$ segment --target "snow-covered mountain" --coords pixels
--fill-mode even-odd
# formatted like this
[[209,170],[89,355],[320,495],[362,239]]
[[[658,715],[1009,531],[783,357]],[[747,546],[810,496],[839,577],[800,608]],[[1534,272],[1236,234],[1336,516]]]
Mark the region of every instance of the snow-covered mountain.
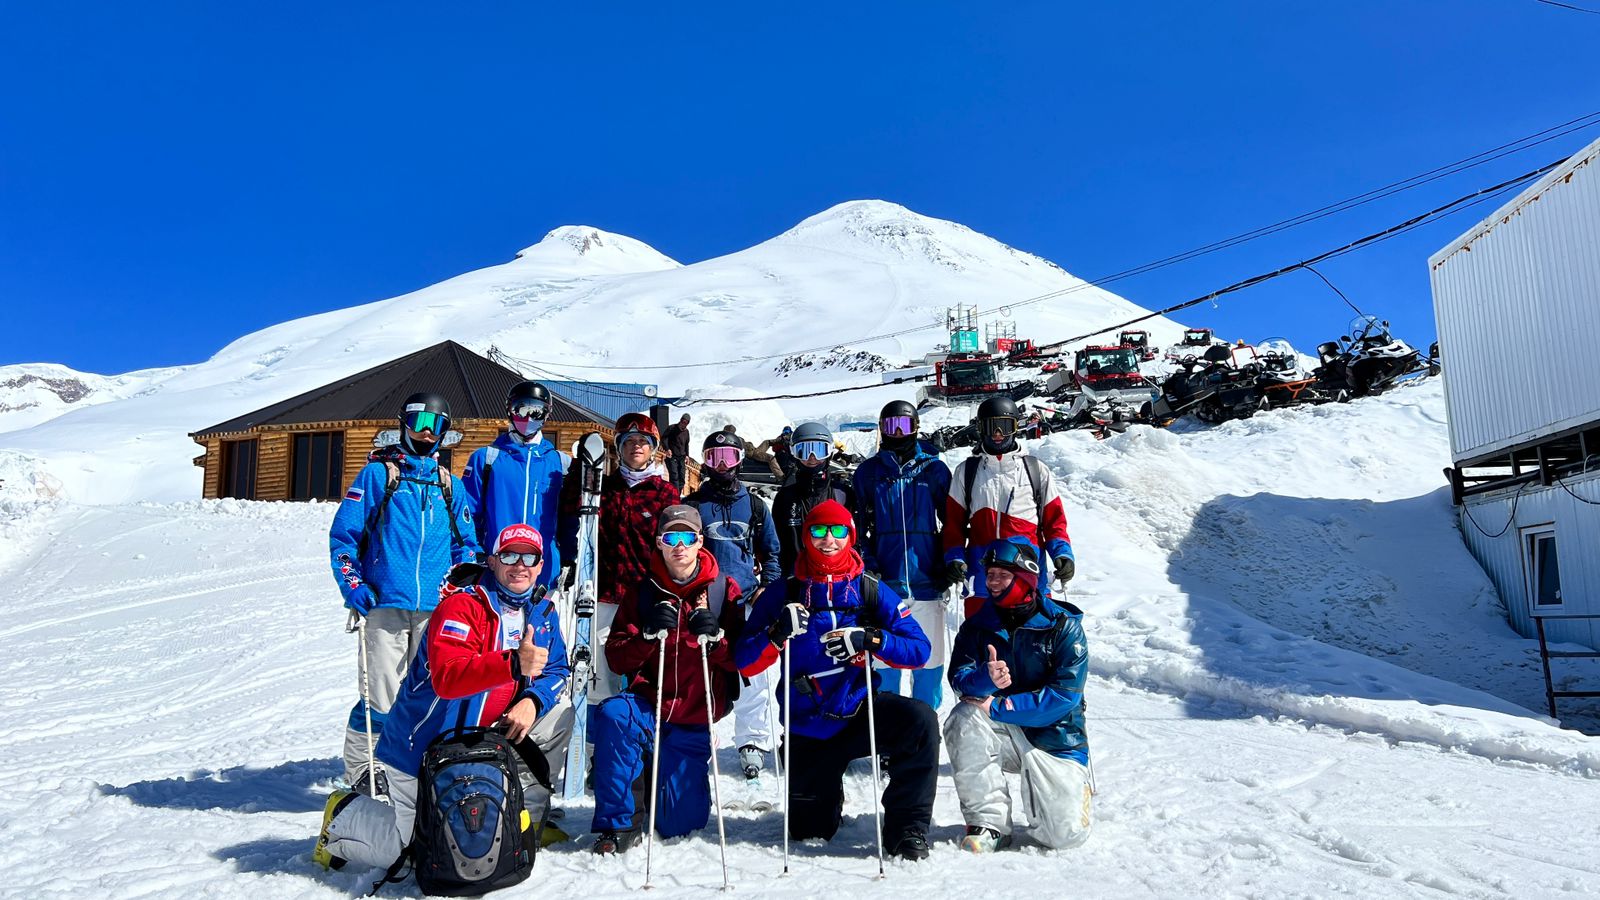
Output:
[[[584,378],[657,382],[665,395],[752,396],[774,391],[798,392],[874,381],[873,369],[919,357],[943,341],[945,308],[960,302],[991,308],[1065,290],[1057,299],[1008,311],[1020,334],[1044,343],[1131,318],[1145,311],[1112,293],[1086,285],[1054,264],[947,221],[925,217],[890,202],[858,200],[831,208],[752,248],[684,266],[637,240],[588,227],[559,227],[507,263],[464,274],[402,296],[282,323],[236,339],[202,363],[167,371],[128,394],[88,408],[51,404],[0,429],[0,477],[31,477],[40,467],[59,489],[78,501],[177,500],[199,496],[199,471],[189,463],[196,451],[186,434],[448,338],[483,352],[491,345],[552,372]],[[708,409],[702,424],[738,419],[759,434],[788,418],[869,416],[887,399],[912,396],[914,387],[900,386],[845,394],[806,403]],[[1158,318],[1147,325],[1157,344],[1175,341],[1182,326]],[[917,328],[916,332],[872,341],[858,338]],[[0,424],[28,411],[0,411]],[[671,368],[711,360],[716,366]]]

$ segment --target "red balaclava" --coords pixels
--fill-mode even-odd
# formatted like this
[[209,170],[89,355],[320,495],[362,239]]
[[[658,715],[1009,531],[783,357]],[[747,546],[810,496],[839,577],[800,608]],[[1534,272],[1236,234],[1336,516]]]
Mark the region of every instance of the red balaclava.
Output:
[[[801,541],[801,553],[796,562],[796,576],[809,581],[829,581],[846,580],[860,575],[864,569],[864,562],[854,547],[856,532],[852,515],[846,507],[834,500],[828,499],[819,504],[807,515]],[[824,554],[813,545],[808,530],[814,525],[844,525],[850,527],[850,532],[841,551],[831,556]]]
[[1026,606],[1031,602],[1037,590],[1038,574],[1017,566],[995,565],[990,567],[1001,568],[1013,574],[1014,578],[1011,584],[1003,595],[991,598],[995,605],[1002,609],[1014,609]]

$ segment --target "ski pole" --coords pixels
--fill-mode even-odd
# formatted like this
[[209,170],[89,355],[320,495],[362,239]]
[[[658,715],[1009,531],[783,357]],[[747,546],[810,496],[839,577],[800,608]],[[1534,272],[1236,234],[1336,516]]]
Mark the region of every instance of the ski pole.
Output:
[[786,638],[781,649],[782,663],[782,684],[780,688],[785,692],[782,704],[782,726],[783,738],[780,789],[782,793],[783,813],[783,877],[790,876],[789,863],[790,807],[789,778],[792,745],[791,722],[792,695],[787,692],[791,691],[790,639]]
[[878,873],[877,878],[881,879],[885,876],[882,822],[882,808],[880,792],[880,776],[875,724],[875,701],[873,680],[873,654],[869,651],[865,651],[865,673],[867,689],[867,701],[869,744],[873,784],[873,799],[878,859]]
[[710,759],[712,768],[713,801],[717,819],[724,891],[732,889],[729,880],[726,859],[726,841],[723,809],[720,800],[720,768],[716,750],[716,738],[713,721],[714,717],[713,696],[710,677],[708,646],[713,639],[703,635],[697,635],[700,651],[705,692],[708,737],[711,747]]
[[658,800],[659,755],[662,726],[661,720],[664,685],[665,658],[668,632],[661,632],[657,638],[659,644],[656,688],[655,717],[652,740],[651,775],[648,799],[649,805],[648,826],[646,836],[646,864],[644,890],[652,889],[651,872],[653,837],[655,829]]
[[379,795],[371,712],[369,668],[366,629],[366,617],[351,609],[347,631],[353,626],[358,633],[359,647],[359,658],[366,741],[368,781],[372,796],[377,799]]

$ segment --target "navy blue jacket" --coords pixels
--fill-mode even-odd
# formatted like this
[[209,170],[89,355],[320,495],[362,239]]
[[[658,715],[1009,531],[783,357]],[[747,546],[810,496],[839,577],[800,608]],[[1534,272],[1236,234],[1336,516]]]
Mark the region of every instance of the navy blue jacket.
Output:
[[853,476],[857,507],[855,513],[859,536],[857,543],[868,570],[877,573],[898,595],[915,600],[938,600],[943,589],[937,577],[944,565],[941,532],[943,514],[951,482],[951,471],[924,442],[918,441],[914,455],[905,464],[889,449],[863,462]]
[[[948,681],[961,696],[995,697],[990,714],[993,720],[1021,727],[1032,745],[1051,754],[1087,763],[1088,747],[1085,728],[1083,693],[1088,672],[1088,658],[1080,610],[1067,602],[1041,598],[1038,610],[1015,630],[1006,628],[992,602],[985,602],[980,611],[961,625],[952,653]],[[998,658],[1007,663],[1013,681],[1007,688],[997,689],[987,674],[988,647],[995,646]]]
[[749,598],[756,588],[780,580],[778,536],[769,509],[763,517],[759,533],[752,530],[753,504],[765,502],[751,495],[738,480],[723,481],[707,474],[698,489],[682,500],[697,509],[702,519],[705,545],[715,559],[722,574],[733,579],[744,597]]

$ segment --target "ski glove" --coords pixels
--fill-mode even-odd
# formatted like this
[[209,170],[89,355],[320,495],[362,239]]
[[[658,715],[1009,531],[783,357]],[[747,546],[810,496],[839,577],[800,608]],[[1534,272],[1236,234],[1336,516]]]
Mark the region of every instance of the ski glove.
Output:
[[705,638],[707,643],[713,643],[722,638],[722,632],[716,616],[709,608],[700,608],[694,610],[690,615],[688,621],[688,628],[691,633],[699,637]]
[[883,645],[883,636],[881,630],[871,627],[853,627],[833,631],[824,636],[823,647],[828,656],[838,662],[848,662],[864,652],[878,653]]
[[777,618],[767,631],[774,644],[781,645],[790,639],[806,632],[809,626],[810,613],[806,607],[798,603],[790,603],[781,608],[778,612]]
[[1075,561],[1070,557],[1064,556],[1053,559],[1056,578],[1064,583],[1069,581],[1074,577],[1075,571]]
[[945,589],[964,583],[969,569],[965,561],[957,559],[946,563],[943,574]]
[[647,615],[644,627],[644,635],[647,639],[654,640],[659,638],[676,628],[679,622],[679,611],[676,603],[668,600],[663,600],[656,603]]
[[375,607],[377,599],[371,589],[365,585],[360,585],[354,589],[346,599],[344,605],[358,614],[364,617]]

